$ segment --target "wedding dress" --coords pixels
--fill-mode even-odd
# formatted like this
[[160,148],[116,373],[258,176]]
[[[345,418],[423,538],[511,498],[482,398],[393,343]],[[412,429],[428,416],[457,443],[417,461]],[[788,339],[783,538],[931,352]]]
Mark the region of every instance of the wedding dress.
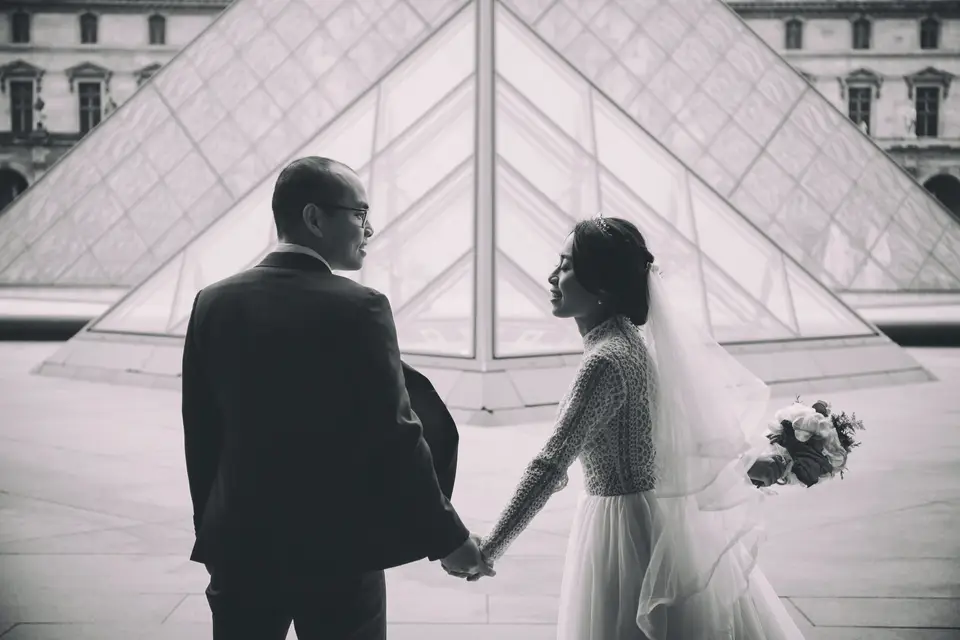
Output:
[[[528,467],[510,503],[480,548],[493,560],[498,559],[555,492],[565,487],[568,467],[578,458],[584,470],[585,494],[579,501],[567,549],[560,598],[558,640],[802,640],[802,635],[755,563],[761,536],[754,508],[760,495],[746,477],[746,435],[731,423],[745,418],[742,412],[721,416],[723,399],[712,398],[698,382],[694,391],[674,379],[681,366],[705,365],[694,344],[686,362],[665,363],[657,359],[639,330],[623,316],[614,316],[584,335],[584,357],[573,384],[561,402],[556,430]],[[738,402],[737,388],[727,379],[720,388],[729,402]],[[654,347],[677,358],[670,334]],[[696,419],[710,419],[713,425],[691,426]],[[743,406],[758,407],[762,394]],[[656,317],[652,309],[656,295],[651,291],[651,321]],[[662,389],[666,381],[680,388]],[[657,369],[667,368],[665,380]],[[746,391],[757,392],[756,383]]]

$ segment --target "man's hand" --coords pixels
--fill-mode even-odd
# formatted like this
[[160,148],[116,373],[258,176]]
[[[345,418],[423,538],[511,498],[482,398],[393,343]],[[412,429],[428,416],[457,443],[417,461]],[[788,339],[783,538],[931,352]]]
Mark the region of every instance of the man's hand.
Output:
[[478,547],[479,537],[472,533],[465,542],[456,550],[440,561],[441,565],[446,572],[452,576],[466,578],[471,581],[476,581],[482,576],[494,577],[496,573]]

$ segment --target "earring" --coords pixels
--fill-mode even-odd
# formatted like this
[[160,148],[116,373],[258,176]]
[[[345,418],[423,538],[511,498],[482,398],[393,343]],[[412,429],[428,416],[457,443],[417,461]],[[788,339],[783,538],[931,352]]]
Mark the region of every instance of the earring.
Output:
[[598,300],[597,303],[598,305],[602,305],[603,303],[603,301],[602,300]]

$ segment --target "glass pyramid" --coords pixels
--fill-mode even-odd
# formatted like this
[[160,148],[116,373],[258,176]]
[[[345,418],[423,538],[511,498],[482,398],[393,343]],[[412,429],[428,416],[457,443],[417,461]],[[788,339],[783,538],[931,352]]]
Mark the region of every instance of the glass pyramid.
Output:
[[[388,294],[395,310],[401,346],[406,353],[452,357],[476,357],[478,339],[492,342],[495,358],[578,352],[582,342],[572,324],[549,315],[546,282],[564,238],[576,220],[599,211],[636,221],[665,270],[683,287],[690,312],[703,317],[721,342],[777,342],[797,339],[873,335],[873,330],[583,77],[502,6],[497,6],[494,66],[495,193],[494,212],[478,211],[475,204],[478,184],[474,177],[477,158],[477,104],[475,10],[464,10],[381,83],[292,154],[333,156],[358,169],[367,178],[376,234],[363,272],[351,276]],[[279,166],[253,191],[87,330],[95,332],[183,335],[194,295],[200,288],[258,262],[276,240],[268,203]],[[477,268],[494,272],[493,335],[476,335],[474,318],[485,308],[476,283]],[[475,238],[477,225],[492,225],[495,245],[493,264],[485,264]]]
[[[960,223],[740,20],[724,3],[717,0],[502,0],[505,6],[612,101],[773,239],[818,279],[839,291],[960,290]],[[564,99],[565,119],[585,101],[571,98],[568,92]]]
[[[205,31],[50,170],[0,217],[0,284],[135,286],[226,211],[233,208],[310,138],[434,32],[469,0],[380,0],[337,2],[332,0],[246,0],[235,2]],[[400,113],[384,130],[405,126]]]
[[[376,228],[375,247],[358,279],[388,294],[406,351],[468,357],[473,354],[474,184],[473,178],[475,37],[472,11],[462,11],[430,41],[317,135],[295,150],[295,156],[322,155],[336,158],[357,169],[366,180]],[[270,209],[271,192],[282,165],[217,221],[94,324],[95,331],[183,336],[195,293],[208,284],[256,264],[277,242]]]

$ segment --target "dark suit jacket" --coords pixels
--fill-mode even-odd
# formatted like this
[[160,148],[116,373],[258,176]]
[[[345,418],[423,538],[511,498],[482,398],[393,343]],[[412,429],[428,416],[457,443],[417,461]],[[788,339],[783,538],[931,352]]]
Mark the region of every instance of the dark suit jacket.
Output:
[[456,477],[458,455],[459,435],[457,426],[447,407],[428,378],[408,364],[402,362],[405,384],[413,410],[423,426],[423,435],[430,449],[440,488],[447,498],[451,500]]
[[[190,559],[219,568],[310,575],[383,569],[429,557],[432,561],[446,556],[464,542],[469,534],[443,492],[406,389],[392,312],[385,295],[333,274],[316,258],[296,253],[272,253],[258,266],[203,289],[196,297],[184,344],[182,408],[186,458],[197,539]],[[420,393],[424,414],[441,415],[439,398]],[[456,443],[444,464],[455,469]],[[416,388],[423,389],[425,380],[412,375]],[[452,475],[444,489],[452,490]],[[449,424],[436,432],[449,433]]]

